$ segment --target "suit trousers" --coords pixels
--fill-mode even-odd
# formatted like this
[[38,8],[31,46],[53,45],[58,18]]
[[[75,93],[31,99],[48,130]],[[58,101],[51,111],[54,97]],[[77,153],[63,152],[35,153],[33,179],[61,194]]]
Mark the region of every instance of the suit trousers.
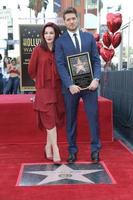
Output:
[[[90,134],[91,142],[90,140],[91,146],[91,152],[99,150],[101,147],[101,145],[99,137],[98,115],[98,94],[97,90],[93,91],[87,90],[83,90],[76,94],[72,95],[69,90],[70,89],[66,89],[64,92],[64,96],[66,111],[66,120],[67,136],[69,147],[68,146],[69,153],[76,153],[78,150],[77,143],[76,145],[77,129],[77,119],[79,102],[82,97],[82,99],[84,104],[85,110],[87,117],[90,129]],[[79,134],[82,134],[82,129],[81,129]]]

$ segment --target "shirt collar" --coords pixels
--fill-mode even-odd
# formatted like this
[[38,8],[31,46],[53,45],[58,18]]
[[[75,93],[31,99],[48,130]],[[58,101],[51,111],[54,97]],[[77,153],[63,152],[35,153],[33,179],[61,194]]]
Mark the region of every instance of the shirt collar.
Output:
[[71,38],[72,38],[74,33],[78,34],[76,35],[79,36],[79,29],[77,30],[78,31],[72,32],[68,30],[67,30]]

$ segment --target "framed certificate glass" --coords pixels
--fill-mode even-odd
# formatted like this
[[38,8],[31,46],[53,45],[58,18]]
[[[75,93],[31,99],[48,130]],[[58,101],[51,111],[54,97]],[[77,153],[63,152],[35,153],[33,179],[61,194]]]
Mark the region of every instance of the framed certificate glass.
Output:
[[83,89],[86,89],[90,84],[93,78],[93,74],[91,65],[89,53],[88,52],[84,52],[86,53],[77,54],[69,56],[67,56],[67,60],[70,74],[72,80],[75,85],[77,85]]

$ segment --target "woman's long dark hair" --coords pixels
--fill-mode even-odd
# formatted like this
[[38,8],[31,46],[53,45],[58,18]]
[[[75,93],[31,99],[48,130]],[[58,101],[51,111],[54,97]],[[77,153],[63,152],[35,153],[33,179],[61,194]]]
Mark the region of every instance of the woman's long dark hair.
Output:
[[[48,27],[52,27],[54,29],[55,35],[54,43],[55,43],[55,41],[59,36],[61,33],[60,28],[55,24],[51,22],[48,22],[48,23],[44,25],[42,32],[42,40],[40,44],[40,47],[46,51],[50,51],[49,50],[48,46],[44,37],[45,29]],[[53,46],[53,52],[54,50],[54,45]]]

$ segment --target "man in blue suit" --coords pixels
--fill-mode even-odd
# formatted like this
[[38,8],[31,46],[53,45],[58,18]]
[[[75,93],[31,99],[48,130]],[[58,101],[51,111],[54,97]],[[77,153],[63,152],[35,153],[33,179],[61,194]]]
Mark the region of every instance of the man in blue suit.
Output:
[[[95,40],[92,34],[88,32],[83,32],[79,30],[78,25],[78,17],[76,9],[71,6],[64,11],[63,16],[64,22],[67,29],[57,40],[55,46],[55,55],[57,64],[57,68],[61,78],[63,86],[63,92],[65,101],[66,111],[66,119],[67,135],[69,147],[68,149],[69,151],[68,163],[72,163],[77,160],[77,156],[78,148],[76,143],[77,129],[77,116],[79,101],[82,97],[90,128],[91,134],[91,160],[96,163],[99,162],[99,152],[101,145],[99,137],[98,118],[98,94],[97,90],[101,74],[101,65],[100,60],[97,49]],[[85,52],[89,52],[91,64],[92,65],[93,77],[94,77],[87,89],[83,90],[77,85],[74,84],[70,77],[67,60],[67,56],[69,56]],[[76,32],[78,42],[78,46],[76,46],[75,34]]]

